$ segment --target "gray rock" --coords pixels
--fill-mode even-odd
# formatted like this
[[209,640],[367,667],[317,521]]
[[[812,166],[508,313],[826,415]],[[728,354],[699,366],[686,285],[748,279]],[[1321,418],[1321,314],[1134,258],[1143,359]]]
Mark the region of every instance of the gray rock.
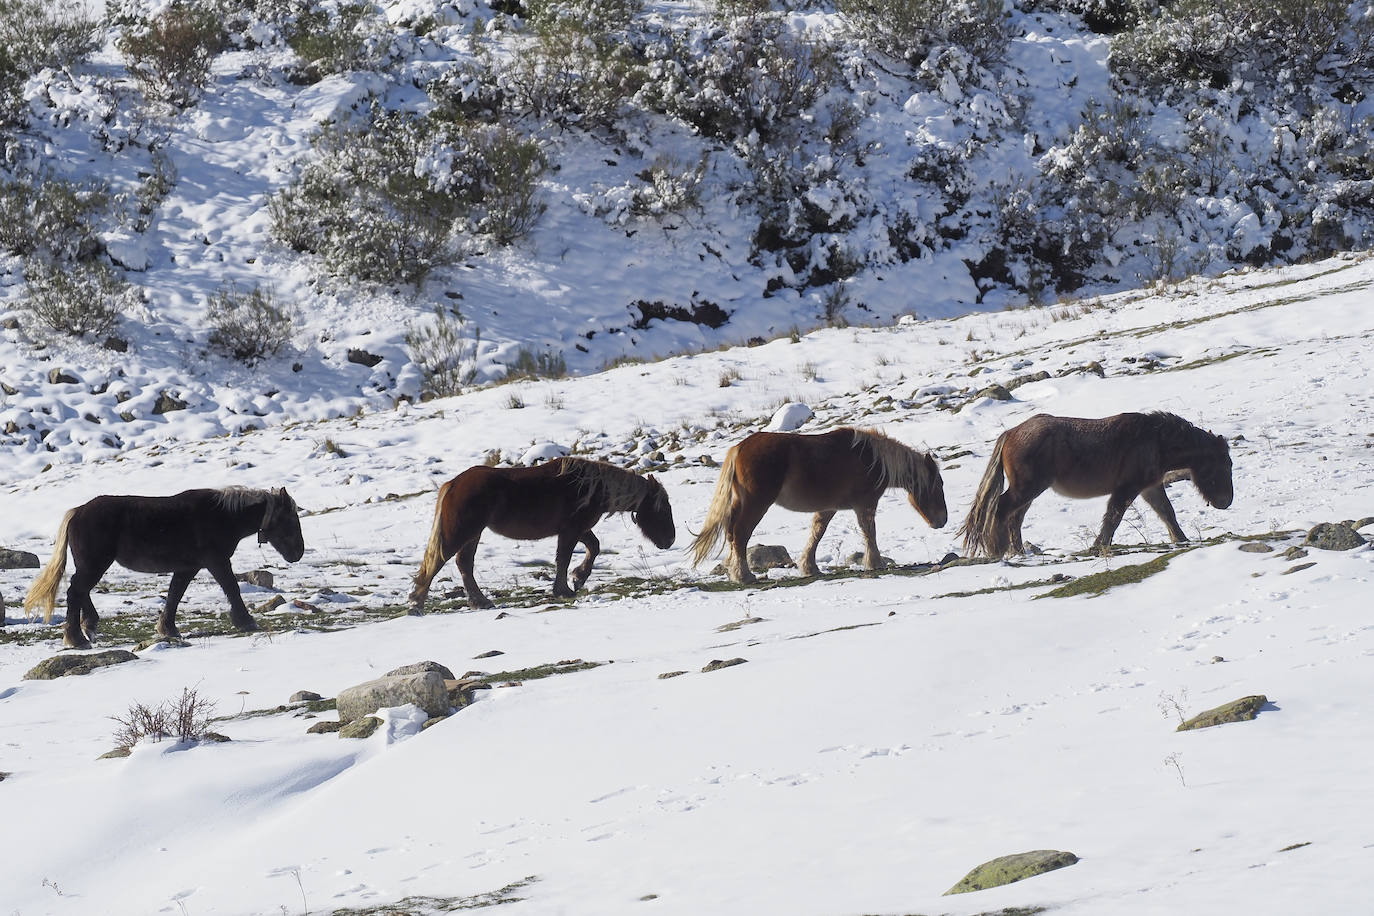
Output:
[[300,703],[321,700],[323,696],[312,691],[302,690],[296,692],[291,695],[288,701],[290,703]]
[[1071,852],[1052,850],[1037,850],[1029,852],[1000,857],[981,864],[972,870],[944,895],[949,895],[976,891],[1008,884],[1077,863],[1079,858]]
[[1374,517],[1365,517],[1351,523],[1351,527],[1357,530],[1361,529],[1369,525],[1374,524]]
[[1269,544],[1262,542],[1247,542],[1239,545],[1239,550],[1243,552],[1256,553],[1265,553],[1272,552],[1274,548]]
[[766,571],[775,568],[791,567],[795,565],[786,548],[779,545],[756,545],[747,549],[747,561],[751,569],[756,572]]
[[382,361],[383,357],[369,352],[360,348],[348,348],[346,357],[348,362],[361,365],[370,368],[374,367]]
[[307,734],[325,734],[338,732],[344,727],[342,723],[335,720],[324,720],[312,724],[307,730]]
[[1011,392],[1004,386],[1000,384],[994,384],[980,390],[976,396],[979,397],[985,397],[1001,401],[1009,401],[1013,399]]
[[50,384],[72,384],[79,383],[79,379],[67,373],[60,368],[54,368],[49,371],[47,379]]
[[714,671],[747,663],[747,659],[738,657],[728,660],[712,660],[700,670],[704,673],[708,673]]
[[1313,527],[1306,536],[1304,543],[1327,551],[1340,551],[1353,549],[1362,546],[1366,543],[1362,535],[1349,525],[1344,523],[1329,523],[1323,522]]
[[42,680],[49,680],[68,675],[84,675],[97,668],[138,660],[138,656],[128,650],[112,649],[96,652],[76,652],[59,655],[41,662],[24,675],[23,679]]
[[341,726],[337,732],[340,738],[352,738],[363,739],[369,737],[383,724],[381,719],[374,716],[367,716]]
[[103,343],[104,349],[116,352],[127,352],[128,348],[128,343],[125,339],[114,336],[108,336]]
[[1265,695],[1251,695],[1206,711],[1180,724],[1175,731],[1193,730],[1227,723],[1253,720],[1268,701]]
[[241,582],[255,586],[265,588],[273,588],[275,579],[272,571],[260,569],[239,573],[236,578]]
[[490,690],[492,685],[479,678],[465,678],[460,680],[446,679],[444,683],[451,707],[457,709],[464,708],[474,702],[476,690]]
[[1313,567],[1317,564],[1314,562],[1308,562],[1296,564],[1284,570],[1279,574],[1283,575],[1287,575],[1299,572]]
[[1300,559],[1308,556],[1308,551],[1301,547],[1294,545],[1287,548],[1280,556],[1281,559],[1287,560]]
[[120,747],[111,750],[101,755],[98,759],[119,759],[128,757],[132,754],[132,749],[127,747]]
[[265,614],[285,605],[286,601],[282,595],[278,594],[273,596],[265,602],[260,603],[253,608],[255,614]]
[[386,676],[395,676],[429,672],[437,672],[446,680],[454,680],[455,676],[449,668],[439,663],[432,661],[423,661],[399,667],[387,672]]
[[683,675],[687,673],[686,671],[678,670],[676,671],[672,671],[664,672],[658,675],[658,679],[669,679]]
[[380,709],[413,703],[431,716],[449,714],[450,703],[444,677],[438,671],[425,671],[420,673],[386,676],[339,691],[337,699],[337,708],[340,721],[347,725]]
[[38,555],[25,551],[0,548],[0,569],[16,569],[39,568],[41,564]]
[[160,415],[180,410],[184,410],[188,407],[188,403],[164,391],[159,396],[151,412],[155,415]]

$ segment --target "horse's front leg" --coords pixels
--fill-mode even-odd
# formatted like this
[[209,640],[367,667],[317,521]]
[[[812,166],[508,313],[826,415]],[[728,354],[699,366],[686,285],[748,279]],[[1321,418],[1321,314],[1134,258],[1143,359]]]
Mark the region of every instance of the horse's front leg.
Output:
[[590,575],[595,558],[599,555],[600,549],[599,541],[591,530],[587,530],[580,539],[586,551],[586,557],[573,572],[572,589],[575,592],[581,589]]
[[163,611],[159,617],[156,627],[156,634],[160,637],[171,639],[180,639],[181,635],[175,624],[175,616],[179,603],[197,571],[179,571],[173,573],[168,589]]
[[813,577],[821,575],[816,560],[818,545],[835,513],[835,510],[818,512],[814,515],[809,537],[799,564],[799,573],[805,577]]
[[885,565],[876,541],[876,507],[855,508],[855,516],[865,543],[864,562],[865,567],[870,570],[876,570],[881,568]]
[[1113,535],[1130,504],[1140,492],[1134,488],[1114,492],[1109,498],[1099,534],[1089,551],[1102,556],[1110,556]]
[[579,539],[580,532],[570,531],[565,531],[558,533],[555,562],[555,571],[552,592],[555,597],[569,598],[573,596],[574,590],[567,585],[567,573],[573,551]]
[[1179,525],[1173,508],[1167,496],[1163,483],[1141,490],[1141,497],[1155,512],[1164,523],[1171,539],[1175,543],[1185,542],[1187,538]]
[[488,609],[494,607],[494,603],[482,592],[476,581],[473,573],[476,553],[479,539],[475,537],[458,551],[454,559],[460,574],[470,607],[474,609]]
[[206,566],[221,588],[230,604],[230,623],[241,632],[255,632],[260,628],[248,610],[242,598],[240,588],[227,559]]

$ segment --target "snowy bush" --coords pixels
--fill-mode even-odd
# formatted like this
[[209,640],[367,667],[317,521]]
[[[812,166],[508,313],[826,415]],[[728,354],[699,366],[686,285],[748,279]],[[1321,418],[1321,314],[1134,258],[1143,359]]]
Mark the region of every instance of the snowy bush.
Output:
[[631,191],[628,204],[629,212],[636,216],[657,218],[699,206],[701,189],[708,162],[707,154],[703,154],[695,166],[686,165],[672,156],[661,156],[636,176],[642,184]]
[[111,195],[103,184],[71,182],[46,174],[25,176],[0,182],[0,248],[20,256],[39,254],[60,261],[85,261],[95,257],[103,246],[96,232],[96,223],[106,215],[111,203]]
[[480,328],[474,328],[471,339],[467,337],[461,316],[436,305],[432,322],[425,324],[407,322],[404,339],[412,361],[421,374],[421,395],[423,399],[457,395],[476,378],[476,359],[480,342]]
[[142,703],[133,703],[125,715],[111,717],[117,727],[113,737],[118,748],[132,748],[141,740],[159,741],[165,738],[174,738],[182,742],[196,741],[206,736],[214,706],[213,702],[198,695],[197,691],[191,688],[183,688],[181,696],[152,707]]
[[1078,15],[1087,27],[1099,33],[1114,34],[1134,27],[1145,18],[1158,14],[1160,0],[1024,0],[1019,5],[1027,11],[1051,11]]
[[498,244],[507,245],[528,235],[547,208],[539,198],[538,182],[547,167],[547,160],[538,142],[506,127],[476,128],[468,132],[472,153],[469,159],[469,167],[476,169],[474,203],[480,215],[476,222],[476,230],[494,239]]
[[210,295],[206,304],[205,323],[211,328],[208,340],[212,348],[239,361],[252,365],[269,356],[274,355],[289,343],[294,329],[294,320],[290,310],[279,303],[273,293],[256,286],[250,290],[241,290],[232,281]]
[[335,7],[332,12],[322,6],[310,6],[298,13],[286,30],[286,41],[301,61],[297,74],[302,81],[314,83],[328,75],[355,70],[372,70],[379,65],[382,55],[380,47],[386,39],[384,21],[379,18],[375,7],[368,3],[344,3]]
[[537,379],[541,378],[558,379],[567,376],[566,361],[562,354],[545,351],[536,352],[522,346],[518,351],[514,360],[508,365],[506,378],[510,379],[523,378]]
[[40,257],[26,259],[24,269],[27,288],[25,307],[39,322],[56,331],[74,337],[107,335],[114,328],[119,318],[138,302],[138,292],[107,264],[99,262],[59,264]]
[[169,6],[151,19],[128,27],[115,44],[125,58],[129,71],[139,83],[147,98],[184,109],[195,102],[209,81],[211,63],[215,55],[224,47],[227,37],[213,11],[199,6]]
[[15,72],[28,76],[44,68],[61,68],[74,66],[90,54],[99,45],[96,21],[90,16],[83,4],[59,4],[44,0],[0,0],[0,45]]
[[1005,12],[1002,0],[839,0],[839,9],[845,16],[851,30],[872,48],[890,57],[907,62],[912,67],[918,66],[931,51],[946,45],[960,47],[974,56],[985,67],[991,67],[1001,60],[1008,38]]

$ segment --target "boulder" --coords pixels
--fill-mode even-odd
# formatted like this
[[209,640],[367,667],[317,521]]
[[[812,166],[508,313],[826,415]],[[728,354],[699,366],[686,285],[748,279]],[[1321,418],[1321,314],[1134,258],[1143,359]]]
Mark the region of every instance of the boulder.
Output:
[[1258,553],[1265,553],[1272,552],[1274,548],[1269,544],[1262,542],[1247,542],[1239,545],[1239,550],[1243,552]]
[[287,702],[292,703],[302,703],[312,701],[317,701],[322,699],[321,694],[306,690],[301,690],[292,694]]
[[417,673],[386,676],[341,690],[336,698],[339,721],[347,725],[380,709],[412,703],[431,716],[447,715],[451,707],[443,675],[437,671],[426,671]]
[[[343,724],[335,720],[324,720],[312,724],[307,730],[307,734],[325,734],[339,732],[343,728]],[[375,720],[375,717],[367,717]]]
[[246,584],[269,589],[274,587],[274,574],[268,570],[259,569],[240,573],[236,576],[237,580]]
[[79,379],[60,368],[54,368],[49,371],[47,378],[50,384],[74,384],[79,383]]
[[168,392],[165,391],[160,393],[153,407],[152,412],[155,415],[162,415],[167,413],[186,409],[189,406],[187,402],[176,397]]
[[1052,850],[1037,850],[1029,852],[1004,856],[984,863],[976,867],[944,894],[949,895],[976,891],[1008,884],[1077,863],[1079,858],[1071,852]]
[[791,567],[795,565],[793,560],[785,547],[778,545],[756,545],[747,549],[747,559],[749,567],[756,572],[766,571],[775,568]]
[[444,683],[451,707],[457,709],[464,708],[474,702],[474,695],[477,690],[490,690],[492,685],[479,678],[467,678],[459,680],[446,679]]
[[24,675],[24,679],[47,680],[69,675],[84,675],[97,668],[137,660],[138,656],[128,650],[112,649],[96,652],[77,652],[60,655],[41,662]]
[[39,568],[41,564],[38,555],[25,551],[0,548],[0,569],[16,569]]
[[1004,386],[1000,384],[993,384],[978,391],[976,397],[984,397],[1000,401],[1009,401],[1013,399],[1011,392]]
[[1265,695],[1251,695],[1206,711],[1183,722],[1177,727],[1176,731],[1193,730],[1227,723],[1253,720],[1265,705],[1269,702]]
[[452,680],[456,677],[449,668],[439,663],[432,661],[422,661],[396,668],[386,673],[387,677],[428,672],[437,672],[446,680]]
[[384,722],[379,718],[369,715],[343,725],[337,731],[340,738],[354,738],[363,739],[371,736]]
[[703,673],[708,673],[714,671],[747,663],[747,659],[738,657],[727,660],[721,660],[717,659],[711,661],[701,669]]
[[361,365],[370,368],[374,367],[382,361],[384,357],[369,352],[360,348],[348,348],[346,358],[348,362]]
[[1345,523],[1331,523],[1323,522],[1313,527],[1306,536],[1304,543],[1327,551],[1343,551],[1362,546],[1366,543],[1364,537],[1351,526]]

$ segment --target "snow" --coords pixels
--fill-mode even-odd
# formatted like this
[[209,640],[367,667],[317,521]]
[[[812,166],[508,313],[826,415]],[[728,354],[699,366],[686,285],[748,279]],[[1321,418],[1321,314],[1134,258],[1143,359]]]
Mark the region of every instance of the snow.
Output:
[[[501,913],[980,913],[1033,904],[1066,914],[1361,912],[1372,892],[1366,762],[1374,748],[1368,604],[1374,549],[1281,558],[1315,522],[1374,516],[1372,260],[1348,257],[1280,271],[1252,272],[1064,306],[814,333],[555,381],[523,382],[394,410],[310,420],[307,398],[282,399],[286,421],[266,432],[192,435],[110,454],[91,442],[41,475],[16,462],[0,471],[9,546],[47,556],[62,511],[102,492],[171,492],[189,485],[285,485],[303,508],[307,556],[295,566],[245,540],[235,568],[271,568],[286,599],[376,607],[402,604],[427,536],[436,485],[497,449],[510,462],[549,442],[630,465],[662,450],[655,472],[673,499],[679,542],[658,552],[624,519],[604,520],[592,588],[635,577],[667,584],[662,594],[583,593],[570,605],[505,600],[496,611],[434,613],[311,631],[307,614],[259,614],[265,634],[193,636],[189,648],[148,648],[136,662],[49,682],[21,680],[26,669],[59,650],[57,628],[25,621],[16,609],[33,571],[0,571],[9,611],[0,658],[0,802],[8,828],[0,862],[5,911],[23,914],[325,912],[422,896],[467,898],[519,883]],[[1186,533],[1211,542],[1173,557],[1163,572],[1096,597],[1045,598],[1055,573],[1074,577],[1155,559],[1165,532],[1151,513],[1129,511],[1111,559],[1078,556],[1094,536],[1104,501],[1041,496],[1026,518],[1026,538],[1045,552],[1011,562],[730,591],[706,591],[682,550],[708,505],[716,470],[701,464],[769,420],[782,393],[803,395],[816,430],[843,423],[873,426],[940,457],[952,523],[931,531],[895,492],[879,508],[880,545],[900,564],[933,563],[958,546],[955,534],[997,433],[1039,411],[1092,417],[1132,409],[1169,409],[1232,440],[1237,500],[1227,512],[1208,508],[1186,482],[1170,490]],[[422,733],[413,708],[385,711],[386,726],[364,741],[304,733],[310,721],[287,712],[256,717],[302,688],[329,696],[399,665],[430,658],[455,669],[513,670],[573,658],[612,663],[477,693],[477,702]],[[128,759],[96,760],[112,746],[113,716],[177,696],[187,686],[215,703],[228,744],[140,743]],[[1078,865],[969,896],[940,896],[978,862],[1037,847],[1073,850]],[[477,555],[477,577],[492,588],[549,587],[532,562],[551,559],[552,544],[486,536]],[[113,569],[94,600],[103,615],[150,620],[167,580]],[[1258,692],[1271,700],[1255,721],[1177,734],[1175,718]],[[809,519],[774,508],[753,539],[800,550]],[[821,569],[834,570],[861,542],[853,519],[841,514],[820,546]],[[949,410],[985,385],[1042,368],[1051,378],[1014,389],[1015,399]],[[198,577],[182,610],[223,612],[214,582]],[[1264,536],[1274,553],[1242,553],[1234,536]],[[702,674],[707,661],[736,657],[748,663]],[[1105,376],[1075,370],[1097,360]]]

